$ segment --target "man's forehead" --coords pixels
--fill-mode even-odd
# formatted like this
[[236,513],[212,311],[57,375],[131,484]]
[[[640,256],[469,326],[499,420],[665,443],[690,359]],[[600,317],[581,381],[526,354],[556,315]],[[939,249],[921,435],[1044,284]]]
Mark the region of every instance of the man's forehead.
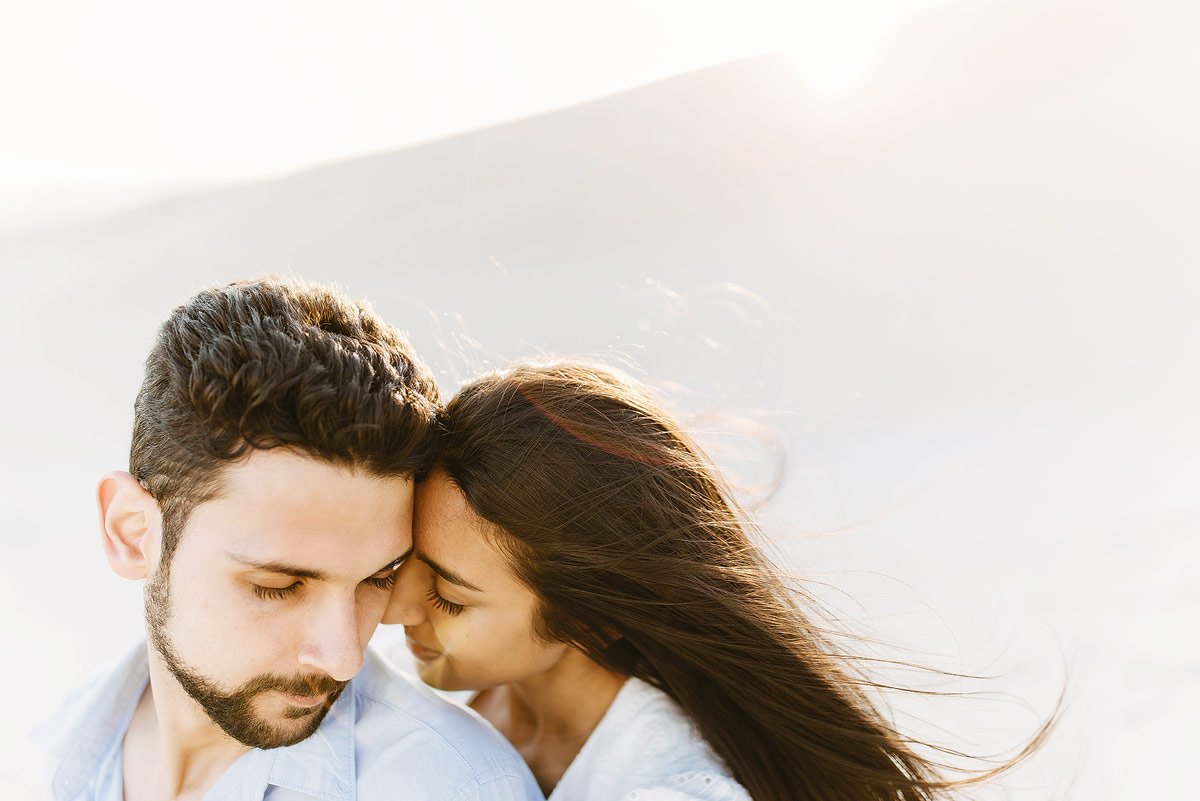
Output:
[[214,477],[217,485],[229,493],[234,494],[271,487],[283,492],[299,483],[323,484],[331,474],[394,487],[413,484],[415,478],[410,474],[379,474],[357,464],[323,459],[298,449],[289,447],[250,448],[245,455],[222,465]]
[[396,504],[369,513],[359,509],[358,513],[312,504],[294,504],[285,499],[265,499],[251,506],[239,503],[233,498],[217,498],[195,509],[187,527],[206,539],[219,549],[261,561],[290,557],[333,558],[358,550],[391,549],[397,544],[407,545],[411,540],[412,520],[408,509]]
[[250,456],[229,464],[217,472],[212,483],[214,490],[197,508],[213,507],[222,514],[252,514],[270,518],[293,519],[297,526],[314,520],[331,522],[342,517],[352,521],[363,516],[379,516],[382,512],[411,514],[413,480],[411,476],[397,475],[384,476],[349,466],[330,463],[285,449],[255,450]]
[[225,559],[239,568],[264,569],[269,565],[291,567],[296,575],[312,574],[333,579],[360,580],[402,555],[411,547],[411,481],[402,477],[382,478],[360,471],[351,471],[288,452],[261,451],[229,468],[223,477],[221,493],[196,507],[187,523],[183,543],[190,541]]

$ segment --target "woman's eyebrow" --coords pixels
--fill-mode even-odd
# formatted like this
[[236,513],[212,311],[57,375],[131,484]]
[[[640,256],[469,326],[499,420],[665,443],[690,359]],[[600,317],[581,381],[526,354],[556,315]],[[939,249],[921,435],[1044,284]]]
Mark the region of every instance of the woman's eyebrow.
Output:
[[457,574],[438,564],[423,553],[416,553],[415,558],[427,565],[432,571],[445,580],[454,584],[476,592],[483,592],[482,590]]

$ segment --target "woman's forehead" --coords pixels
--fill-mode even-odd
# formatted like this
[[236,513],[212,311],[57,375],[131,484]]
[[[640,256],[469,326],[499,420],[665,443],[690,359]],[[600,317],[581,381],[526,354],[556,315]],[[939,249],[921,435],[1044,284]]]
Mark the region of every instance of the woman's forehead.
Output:
[[414,547],[417,555],[460,576],[481,590],[488,591],[502,589],[505,585],[516,582],[506,556],[495,544],[492,524],[475,512],[458,486],[441,472],[435,472],[418,485],[414,501]]

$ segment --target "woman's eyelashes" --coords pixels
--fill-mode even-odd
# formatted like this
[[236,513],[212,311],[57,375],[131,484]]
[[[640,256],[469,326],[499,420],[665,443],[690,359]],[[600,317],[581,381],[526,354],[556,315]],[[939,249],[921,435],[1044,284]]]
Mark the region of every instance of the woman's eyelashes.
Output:
[[[303,581],[296,581],[285,587],[269,587],[255,584],[251,584],[253,592],[260,598],[264,600],[284,600],[296,594],[303,585]],[[381,590],[389,591],[393,588],[396,578],[396,570],[390,570],[385,573],[378,574],[365,579],[362,583]]]
[[426,595],[429,601],[433,604],[435,608],[452,616],[458,615],[464,611],[465,606],[450,601],[444,598],[438,593],[435,585],[431,585]]

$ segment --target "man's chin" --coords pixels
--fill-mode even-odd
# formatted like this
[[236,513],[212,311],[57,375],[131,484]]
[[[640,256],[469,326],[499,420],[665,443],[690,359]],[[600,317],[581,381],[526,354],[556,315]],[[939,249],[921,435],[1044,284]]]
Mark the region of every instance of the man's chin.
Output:
[[313,735],[319,727],[320,719],[323,713],[310,725],[302,725],[298,727],[292,727],[293,731],[287,731],[288,726],[279,726],[277,737],[267,739],[252,747],[267,750],[287,747],[299,744]]
[[260,719],[252,726],[242,726],[233,731],[226,729],[226,733],[244,745],[254,748],[267,750],[295,745],[312,736],[318,729],[327,710],[320,709],[301,718],[296,718],[286,715],[267,720]]
[[255,717],[255,725],[239,725],[234,732],[226,728],[226,733],[245,745],[261,749],[269,749],[292,746],[315,734],[339,693],[333,693],[321,703],[307,706],[281,701],[281,693],[272,691],[265,694],[261,704],[254,704],[255,710],[262,709]]
[[321,719],[327,710],[323,708],[292,708],[282,712],[282,717],[287,720],[305,720],[317,715],[318,726]]

